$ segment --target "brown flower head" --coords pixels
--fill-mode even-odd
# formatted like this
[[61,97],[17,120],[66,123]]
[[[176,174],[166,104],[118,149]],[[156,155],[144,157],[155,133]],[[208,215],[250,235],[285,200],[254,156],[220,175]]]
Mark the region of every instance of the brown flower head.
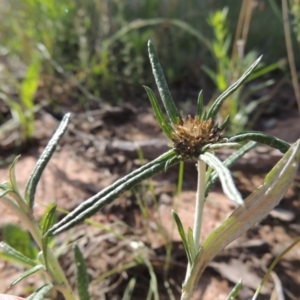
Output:
[[173,125],[174,132],[172,132],[172,140],[174,143],[174,148],[181,156],[186,157],[198,157],[202,153],[201,151],[204,145],[218,142],[221,136],[220,129],[215,126],[212,119],[204,120],[200,120],[198,116],[196,116],[193,118],[189,115],[187,119],[182,119],[175,125]]

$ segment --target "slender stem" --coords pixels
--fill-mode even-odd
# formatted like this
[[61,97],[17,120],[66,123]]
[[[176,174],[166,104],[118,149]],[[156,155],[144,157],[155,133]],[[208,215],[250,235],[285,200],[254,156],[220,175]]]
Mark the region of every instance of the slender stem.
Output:
[[[50,248],[48,246],[47,254],[47,258],[50,269],[48,270],[51,275],[52,279],[56,281],[58,284],[55,288],[60,291],[64,296],[65,300],[74,300],[75,298],[71,288],[67,279],[57,259]],[[31,219],[31,221],[29,227],[27,228],[30,232],[41,249],[42,249],[42,237],[41,232],[38,227],[35,221]]]
[[[194,250],[196,256],[199,251],[199,247],[201,231],[202,220],[203,210],[205,200],[206,180],[206,163],[198,159],[197,164],[198,177],[197,184],[197,189],[196,198],[195,213],[193,230]],[[184,283],[185,282],[187,282],[191,274],[191,265],[192,264],[188,263],[186,274]],[[183,292],[181,298],[181,300],[186,300],[190,299],[191,294]],[[195,257],[191,258],[195,260]]]
[[254,295],[252,299],[255,300],[256,300],[263,286],[263,285],[266,281],[276,265],[284,255],[292,249],[296,244],[300,242],[300,237],[297,238],[297,239],[293,241],[290,245],[281,252],[272,263],[270,267],[268,269],[261,282]]
[[[52,279],[60,285],[55,286],[64,296],[65,300],[74,300],[75,298],[71,288],[66,277],[57,259],[50,248],[48,248],[47,255],[50,268],[49,272]],[[3,204],[18,216],[22,224],[31,234],[33,238],[39,247],[42,250],[42,235],[40,230],[34,219],[20,208],[17,204],[12,201],[8,197],[4,196],[1,200]]]
[[195,214],[193,230],[193,236],[195,249],[195,253],[197,254],[199,250],[199,246],[201,230],[202,218],[204,204],[205,200],[205,196],[206,172],[206,163],[200,160],[199,159],[197,165],[198,175],[197,192],[196,197],[196,201]]

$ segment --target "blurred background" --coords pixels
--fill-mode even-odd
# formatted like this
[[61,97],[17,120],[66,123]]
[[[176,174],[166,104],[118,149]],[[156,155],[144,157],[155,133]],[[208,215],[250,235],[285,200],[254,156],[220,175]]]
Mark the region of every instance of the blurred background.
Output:
[[[258,56],[263,55],[263,59],[259,69],[250,79],[252,83],[247,94],[242,97],[237,93],[224,107],[223,116],[230,114],[237,130],[251,126],[248,115],[260,104],[268,101],[268,89],[262,100],[259,90],[277,83],[284,78],[285,82],[291,82],[287,59],[287,48],[284,24],[288,24],[290,44],[288,50],[292,53],[298,53],[300,40],[300,9],[298,0],[250,0],[246,1],[226,0],[185,1],[175,0],[164,1],[158,0],[129,1],[117,0],[70,0],[50,1],[36,0],[12,1],[0,0],[1,27],[0,32],[0,134],[14,123],[22,124],[23,138],[28,138],[32,133],[35,112],[43,106],[48,106],[58,114],[62,112],[64,105],[74,110],[85,110],[127,102],[149,105],[142,85],[155,86],[147,53],[147,42],[150,38],[157,49],[168,83],[176,101],[184,102],[187,107],[190,102],[195,100],[199,91],[203,89],[206,102],[212,99],[237,79],[254,61]],[[291,62],[295,68],[300,62],[299,54]],[[254,95],[256,102],[247,107],[247,101]],[[286,13],[282,9],[282,4],[287,7]]]
[[[22,153],[16,177],[23,188],[36,160],[65,113],[71,111],[71,124],[39,186],[35,215],[39,219],[49,204],[55,202],[59,207],[70,211],[83,201],[127,173],[169,149],[168,144],[154,118],[143,84],[157,92],[147,52],[147,40],[151,40],[155,47],[175,102],[184,114],[194,114],[199,91],[203,90],[205,104],[209,104],[247,70],[259,56],[263,55],[262,61],[244,85],[225,101],[218,117],[221,123],[229,114],[230,122],[226,135],[249,129],[256,129],[273,134],[292,143],[300,137],[299,109],[300,97],[298,74],[300,62],[300,0],[41,0],[0,0],[0,182],[7,180],[9,164],[17,154]],[[153,286],[160,292],[160,299],[178,299],[186,267],[186,258],[179,238],[172,230],[171,208],[177,207],[186,228],[193,218],[193,202],[196,185],[196,171],[193,163],[186,163],[187,171],[183,179],[183,169],[173,169],[144,183],[134,190],[121,197],[87,224],[82,224],[74,230],[56,238],[62,265],[70,282],[74,284],[74,272],[71,246],[76,241],[87,257],[93,299],[124,299],[124,292],[132,278],[138,281],[132,299],[144,299]],[[300,234],[299,177],[280,208],[280,214],[269,217],[219,256],[203,277],[201,293],[203,300],[224,299],[241,276],[232,277],[227,268],[251,276],[243,281],[247,290],[240,299],[249,299],[271,261]],[[264,176],[281,156],[267,148],[260,148],[237,166],[233,175],[243,196],[249,195],[263,180]],[[19,250],[27,249],[35,260],[38,250],[26,231],[6,224],[17,222],[15,217],[1,208],[4,217],[0,221],[0,238],[16,248],[24,240]],[[283,262],[278,272],[287,299],[299,299],[300,271],[298,250]],[[203,231],[205,236],[233,210],[217,187],[217,191],[207,203]],[[8,292],[6,288],[21,269],[0,263],[0,292]],[[43,280],[30,280],[10,293],[26,296]],[[269,288],[262,299],[269,299],[274,288]],[[23,233],[14,238],[16,230]]]

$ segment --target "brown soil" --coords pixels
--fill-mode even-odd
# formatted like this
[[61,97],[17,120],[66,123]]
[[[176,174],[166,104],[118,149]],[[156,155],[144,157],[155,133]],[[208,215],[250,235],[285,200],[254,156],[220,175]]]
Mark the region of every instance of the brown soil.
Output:
[[[191,227],[193,222],[196,176],[196,171],[192,162],[185,165],[185,179],[181,196],[175,196],[178,173],[178,167],[174,167],[166,172],[155,177],[131,192],[128,192],[106,208],[92,217],[92,221],[97,222],[98,226],[84,223],[66,233],[60,234],[56,239],[56,248],[61,251],[61,263],[72,285],[74,284],[74,270],[72,244],[77,243],[83,252],[88,266],[92,299],[121,299],[129,280],[135,277],[137,281],[132,299],[145,299],[149,286],[149,271],[146,265],[137,262],[143,257],[151,262],[159,284],[159,292],[161,299],[170,299],[164,281],[168,283],[175,299],[179,299],[181,284],[184,279],[186,263],[185,253],[171,217],[171,209],[175,207],[182,220],[185,228]],[[142,163],[137,154],[137,147],[143,144],[144,160],[150,160],[166,150],[167,144],[150,111],[145,108],[138,109],[125,105],[116,109],[95,111],[90,121],[85,113],[73,113],[69,129],[43,175],[37,191],[34,212],[37,219],[41,217],[48,204],[55,202],[60,209],[72,210],[83,201],[125,174],[138,167]],[[250,299],[269,265],[279,253],[285,249],[300,233],[299,177],[280,204],[268,217],[226,248],[208,267],[199,283],[194,299],[225,299],[232,287],[242,278],[244,286],[238,299]],[[296,246],[279,262],[260,299],[269,299],[272,292],[277,294],[279,300],[280,290],[288,300],[300,299],[300,246]],[[43,109],[38,113],[35,129],[35,141],[32,145],[21,148],[22,156],[17,165],[17,180],[23,189],[37,159],[59,122]],[[261,183],[270,166],[263,158],[272,156],[267,147],[263,156],[253,151],[257,164],[237,167],[233,172],[237,185],[245,197]],[[223,194],[220,185],[216,187],[207,200],[204,215],[202,240],[231,213],[234,207]],[[36,275],[9,289],[9,283],[24,271],[23,267],[0,260],[0,293],[7,293],[26,297],[32,288],[42,285],[42,278]],[[267,131],[292,143],[300,137],[299,118],[294,105],[289,107],[289,114],[282,117],[278,111],[272,116],[273,124]],[[20,223],[0,202],[1,215],[0,226],[9,223]],[[0,140],[5,158],[11,153],[14,140],[9,140],[10,134]],[[0,183],[8,179],[8,164],[0,168]],[[172,248],[168,271],[166,272],[167,250]],[[122,269],[109,276],[105,273],[116,268]],[[136,264],[127,269],[121,268],[134,261]],[[149,147],[142,142],[154,141]]]

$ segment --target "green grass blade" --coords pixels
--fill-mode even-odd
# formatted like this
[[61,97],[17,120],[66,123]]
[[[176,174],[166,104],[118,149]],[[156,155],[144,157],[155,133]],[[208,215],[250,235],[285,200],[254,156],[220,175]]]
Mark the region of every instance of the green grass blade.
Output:
[[266,66],[258,67],[255,72],[250,75],[246,82],[249,82],[254,80],[265,75],[269,74],[275,70],[278,69],[282,69],[285,67],[285,63],[284,59],[280,60],[279,61]]
[[200,121],[202,116],[203,110],[203,94],[202,89],[199,93],[197,101],[197,111],[196,115],[199,117]]
[[236,299],[239,293],[243,286],[242,284],[242,280],[239,280],[230,293],[226,299],[227,300],[232,300]]
[[154,47],[151,41],[149,39],[148,44],[148,51],[151,64],[153,73],[158,89],[160,95],[168,116],[170,120],[173,124],[177,124],[178,123],[178,119],[181,119],[181,116],[175,105],[168,87],[164,74],[159,61],[158,56]]
[[50,235],[54,235],[73,227],[87,218],[91,216],[121,195],[125,192],[129,190],[142,181],[151,177],[165,170],[167,161],[173,161],[167,166],[170,167],[180,161],[180,159],[174,151],[175,150],[170,150],[153,161],[149,163],[134,171],[128,175],[120,179],[110,186],[104,189],[97,194],[85,201],[74,210],[66,216],[59,222],[50,229],[47,234]]
[[216,99],[210,108],[206,117],[206,119],[210,119],[210,118],[214,119],[216,116],[224,100],[240,87],[247,79],[251,74],[259,63],[262,57],[261,55],[250,67],[241,77],[241,78],[226,90]]
[[228,198],[239,205],[243,205],[243,201],[242,197],[235,186],[230,172],[228,168],[226,168],[222,162],[214,155],[208,152],[204,152],[206,153],[200,155],[200,159],[202,160],[217,172],[221,182],[222,183],[222,187],[224,192]]
[[289,150],[290,146],[290,144],[286,142],[271,135],[260,132],[252,131],[246,131],[248,132],[244,132],[240,133],[228,138],[228,142],[239,142],[252,140],[253,141],[268,145],[269,146],[277,149],[283,153],[285,153]]
[[300,237],[299,237],[295,240],[286,248],[278,255],[269,267],[263,278],[252,299],[252,300],[256,300],[263,286],[267,280],[269,276],[270,275],[277,264],[283,257],[286,253],[287,253],[300,242]]
[[182,30],[186,33],[192,36],[197,40],[204,44],[204,45],[210,52],[214,57],[216,59],[215,55],[211,41],[207,38],[201,32],[190,25],[188,23],[178,19],[162,18],[153,18],[151,19],[145,19],[147,20],[141,19],[135,20],[123,26],[120,30],[113,34],[110,38],[106,38],[103,42],[103,49],[105,50],[112,46],[116,41],[125,36],[128,32],[142,28],[148,26],[153,26],[163,24],[172,25]]
[[20,97],[22,102],[26,108],[31,109],[34,105],[34,96],[38,88],[39,78],[40,62],[40,58],[36,57],[31,63],[28,68],[24,79],[21,85]]
[[123,295],[122,300],[128,300],[132,299],[133,292],[135,287],[136,281],[136,277],[132,277],[134,278],[131,278],[125,290]]
[[31,63],[26,73],[25,79],[23,81],[21,85],[20,94],[20,99],[22,103],[21,107],[24,119],[23,125],[26,133],[26,137],[31,137],[33,133],[34,129],[34,110],[33,112],[34,104],[34,96],[38,88],[39,81],[40,59],[36,57]]
[[171,133],[173,132],[173,128],[172,127],[168,122],[164,115],[152,90],[146,86],[144,86],[145,89],[148,95],[150,101],[156,118],[160,126],[163,131],[167,136],[170,139],[172,139],[172,137]]
[[65,115],[58,128],[51,139],[41,155],[34,169],[31,174],[25,190],[25,198],[31,210],[33,208],[36,189],[38,183],[44,170],[56,149],[57,146],[60,139],[65,132],[67,128],[70,116],[69,113]]
[[[152,265],[148,258],[146,257],[144,257],[144,262],[146,265],[148,269],[150,277],[149,292],[147,298],[147,299],[151,300],[152,299],[154,298],[154,300],[159,300],[160,297],[159,296],[158,287],[157,278]],[[153,298],[152,297],[153,294]]]
[[220,89],[220,88],[218,84],[217,75],[217,73],[208,67],[204,65],[204,66],[201,67],[201,68],[210,78],[214,83],[218,89],[219,91]]
[[[190,266],[192,263],[193,262],[189,245],[188,240],[185,233],[182,223],[177,213],[173,210],[172,211],[172,215],[175,222],[177,226],[178,232],[180,236],[183,243],[183,245],[185,249]],[[194,244],[193,242],[192,247],[194,250]]]
[[36,266],[25,272],[20,276],[12,282],[11,283],[10,285],[11,287],[15,285],[24,279],[37,272],[41,270],[45,270],[45,269],[44,265],[36,265]]
[[88,300],[90,299],[89,290],[88,292],[89,284],[89,278],[88,276],[86,264],[83,256],[78,246],[76,244],[74,248],[74,252],[76,267],[76,282],[80,300]]

